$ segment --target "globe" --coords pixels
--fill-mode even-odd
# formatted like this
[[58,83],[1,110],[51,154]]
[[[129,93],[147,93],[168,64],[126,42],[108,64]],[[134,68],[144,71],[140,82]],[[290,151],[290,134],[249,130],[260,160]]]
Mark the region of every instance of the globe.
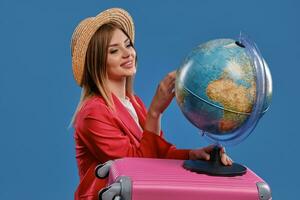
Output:
[[224,166],[221,161],[220,153],[220,146],[236,144],[248,137],[255,127],[260,119],[268,109],[270,105],[272,94],[272,84],[271,73],[256,44],[245,35],[241,33],[239,40],[227,39],[217,39],[209,41],[200,45],[195,48],[188,54],[180,68],[177,70],[175,88],[175,93],[177,102],[182,112],[187,119],[201,131],[204,136],[215,143],[215,147],[211,153],[210,161],[196,160],[186,160],[183,165],[184,168],[198,173],[204,173],[217,176],[231,176],[242,175],[246,173],[247,168],[240,164],[234,163],[230,166]]
[[223,145],[229,145],[239,143],[247,137],[255,127],[258,121],[268,109],[271,101],[272,93],[272,81],[270,71],[265,61],[261,55],[255,43],[250,40],[247,36],[241,35],[238,41],[231,39],[217,39],[206,42],[196,47],[188,54],[180,68],[177,71],[177,75],[175,87],[175,93],[177,102],[182,112],[187,119],[201,131],[204,136],[214,142]]

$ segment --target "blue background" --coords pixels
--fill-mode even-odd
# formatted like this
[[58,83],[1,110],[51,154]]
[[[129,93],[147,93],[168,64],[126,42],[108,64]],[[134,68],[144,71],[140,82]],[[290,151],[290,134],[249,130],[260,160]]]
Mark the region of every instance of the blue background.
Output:
[[[253,0],[249,1],[232,0],[224,1],[193,0],[171,1],[140,1],[136,0],[120,1],[115,0],[107,1],[93,0],[87,1],[71,0],[67,1],[55,0],[50,1],[30,0],[25,1],[7,0],[0,0],[0,131],[0,199],[72,199],[79,179],[76,165],[73,136],[73,129],[67,129],[80,95],[80,89],[73,79],[71,68],[70,41],[73,30],[82,18],[95,15],[100,11],[112,7],[121,7],[127,9],[134,17],[136,28],[136,45],[139,63],[135,84],[135,92],[149,105],[158,83],[168,72],[176,69],[190,50],[197,45],[211,39],[220,38],[237,38],[241,30],[245,32],[257,43],[271,70],[273,78],[273,100],[269,112],[265,115],[249,138],[238,145],[226,148],[233,159],[248,166],[271,185],[274,199],[296,199],[300,181],[299,166],[299,104],[300,100],[299,85],[300,29],[299,25],[300,13],[300,4],[296,0],[272,1]],[[174,101],[163,116],[163,127],[167,139],[181,148],[195,148],[208,144],[205,140],[199,136],[198,131],[185,119]]]

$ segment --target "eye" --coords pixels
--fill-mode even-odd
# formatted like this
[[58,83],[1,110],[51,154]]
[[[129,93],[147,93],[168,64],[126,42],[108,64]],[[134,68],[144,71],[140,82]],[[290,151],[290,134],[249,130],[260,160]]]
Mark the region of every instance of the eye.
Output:
[[125,46],[128,48],[134,46],[130,43],[129,43]]
[[113,54],[117,52],[119,50],[115,49],[114,49],[109,51],[111,52],[109,53]]

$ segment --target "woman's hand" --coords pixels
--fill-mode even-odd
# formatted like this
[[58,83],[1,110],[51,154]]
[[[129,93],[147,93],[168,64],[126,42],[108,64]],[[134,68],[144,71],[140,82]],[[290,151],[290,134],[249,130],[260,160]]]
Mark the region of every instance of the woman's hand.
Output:
[[155,94],[149,108],[149,113],[154,116],[157,117],[164,112],[164,110],[168,107],[175,95],[175,90],[174,92],[175,87],[176,71],[172,71],[162,80],[158,86]]
[[174,92],[175,87],[176,71],[172,71],[162,80],[158,86],[148,111],[145,125],[145,129],[149,131],[157,134],[160,135],[161,129],[161,116],[165,109],[168,107],[175,95],[175,90]]
[[[211,145],[206,147],[194,150],[191,150],[189,154],[189,159],[194,160],[200,159],[205,160],[210,160],[210,154],[213,150],[215,146],[216,145]],[[222,146],[219,153],[220,153],[221,160],[224,165],[232,165],[233,162],[231,158],[226,154],[224,146],[223,148]]]

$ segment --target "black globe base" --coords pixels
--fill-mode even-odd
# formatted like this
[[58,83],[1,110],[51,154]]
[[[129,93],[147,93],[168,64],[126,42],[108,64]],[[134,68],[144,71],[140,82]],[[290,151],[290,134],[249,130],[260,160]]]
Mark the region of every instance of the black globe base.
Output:
[[219,154],[220,149],[217,145],[213,150],[210,155],[210,159],[209,161],[199,160],[186,160],[183,165],[184,168],[191,171],[198,173],[211,175],[214,176],[237,176],[245,174],[247,170],[247,168],[240,164],[236,163],[234,163],[230,166],[226,166],[222,164],[221,160],[220,153]]

